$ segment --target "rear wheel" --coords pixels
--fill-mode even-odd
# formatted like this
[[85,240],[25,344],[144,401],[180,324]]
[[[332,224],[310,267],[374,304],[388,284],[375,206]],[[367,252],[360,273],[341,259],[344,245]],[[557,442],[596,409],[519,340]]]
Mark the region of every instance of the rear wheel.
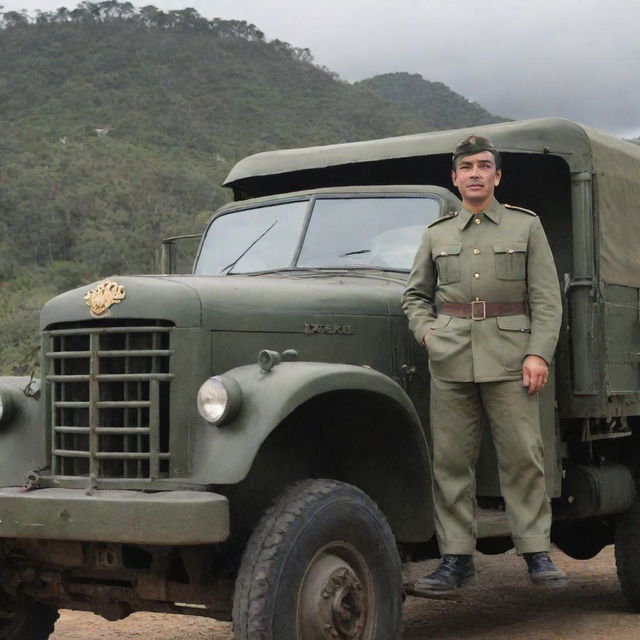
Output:
[[617,572],[623,593],[636,611],[640,611],[640,500],[636,499],[631,508],[619,517],[615,532],[615,553]]
[[20,597],[16,602],[0,593],[0,640],[46,640],[53,632],[55,623],[59,615],[56,609],[27,597]]
[[327,480],[307,480],[294,485],[283,494],[261,520],[245,550],[236,584],[233,614],[235,636],[237,640],[394,640],[400,637],[402,602],[401,566],[393,535],[384,517],[375,504],[359,489],[343,483]]

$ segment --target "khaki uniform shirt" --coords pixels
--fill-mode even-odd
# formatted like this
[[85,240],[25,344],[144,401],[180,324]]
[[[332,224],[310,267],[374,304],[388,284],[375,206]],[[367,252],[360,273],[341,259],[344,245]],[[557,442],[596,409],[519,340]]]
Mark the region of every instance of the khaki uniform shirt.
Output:
[[[475,214],[465,209],[439,219],[427,227],[418,250],[403,298],[403,309],[409,320],[409,326],[419,343],[427,342],[431,374],[445,381],[470,382],[486,382],[522,378],[522,364],[526,355],[538,355],[550,364],[554,352],[561,322],[562,311],[557,274],[549,245],[539,219],[533,212],[500,204],[494,199],[481,214]],[[490,302],[527,302],[529,314],[491,317],[481,320],[454,317],[437,313],[441,302],[469,303],[475,300]]]

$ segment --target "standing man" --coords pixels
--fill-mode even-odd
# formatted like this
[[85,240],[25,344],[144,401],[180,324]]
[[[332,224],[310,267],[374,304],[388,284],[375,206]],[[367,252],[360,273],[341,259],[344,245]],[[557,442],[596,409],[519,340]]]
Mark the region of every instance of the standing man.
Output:
[[534,212],[498,203],[493,194],[501,179],[500,154],[486,137],[473,135],[465,137],[453,151],[452,181],[462,195],[463,209],[431,223],[423,236],[403,298],[403,308],[416,339],[428,350],[431,376],[431,417],[436,535],[443,558],[435,571],[415,582],[416,591],[442,593],[475,581],[473,557],[476,541],[474,468],[480,447],[482,409],[489,417],[498,458],[500,482],[516,550],[525,557],[532,582],[554,587],[566,584],[566,576],[552,562],[548,554],[551,519],[550,504],[546,493],[537,394],[545,386],[561,323],[561,302],[554,260],[540,221]]

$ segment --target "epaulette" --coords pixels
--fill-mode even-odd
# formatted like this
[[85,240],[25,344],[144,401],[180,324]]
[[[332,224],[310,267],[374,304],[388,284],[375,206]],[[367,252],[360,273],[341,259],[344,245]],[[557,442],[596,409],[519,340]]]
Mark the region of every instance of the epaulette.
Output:
[[429,228],[445,220],[453,218],[459,215],[457,211],[455,211],[444,216],[440,217],[433,222],[426,226]]
[[536,213],[528,209],[521,207],[508,204],[503,204],[504,207],[511,209],[520,211],[528,214],[532,216],[537,217]]

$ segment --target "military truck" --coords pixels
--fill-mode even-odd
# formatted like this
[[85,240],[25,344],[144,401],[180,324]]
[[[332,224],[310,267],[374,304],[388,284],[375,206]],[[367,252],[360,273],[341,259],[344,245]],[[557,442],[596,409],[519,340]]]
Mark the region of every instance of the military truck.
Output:
[[[400,637],[403,591],[401,563],[436,556],[431,495],[428,410],[429,390],[426,355],[409,333],[399,299],[424,226],[461,206],[450,187],[451,150],[468,129],[261,154],[240,161],[225,180],[235,199],[215,213],[204,234],[190,275],[116,276],[54,297],[42,310],[42,378],[2,378],[0,386],[0,640],[41,640],[50,636],[59,608],[90,610],[112,620],[142,609],[232,619],[237,639],[308,640],[331,639],[388,640]],[[621,587],[635,609],[640,608],[640,504],[636,498],[640,441],[640,148],[559,118],[476,127],[503,152],[504,177],[497,198],[539,212],[554,253],[563,294],[564,320],[550,383],[540,396],[548,492],[553,504],[553,540],[566,554],[587,559],[614,542]],[[511,546],[490,438],[485,439],[476,470],[480,552],[498,554]]]

